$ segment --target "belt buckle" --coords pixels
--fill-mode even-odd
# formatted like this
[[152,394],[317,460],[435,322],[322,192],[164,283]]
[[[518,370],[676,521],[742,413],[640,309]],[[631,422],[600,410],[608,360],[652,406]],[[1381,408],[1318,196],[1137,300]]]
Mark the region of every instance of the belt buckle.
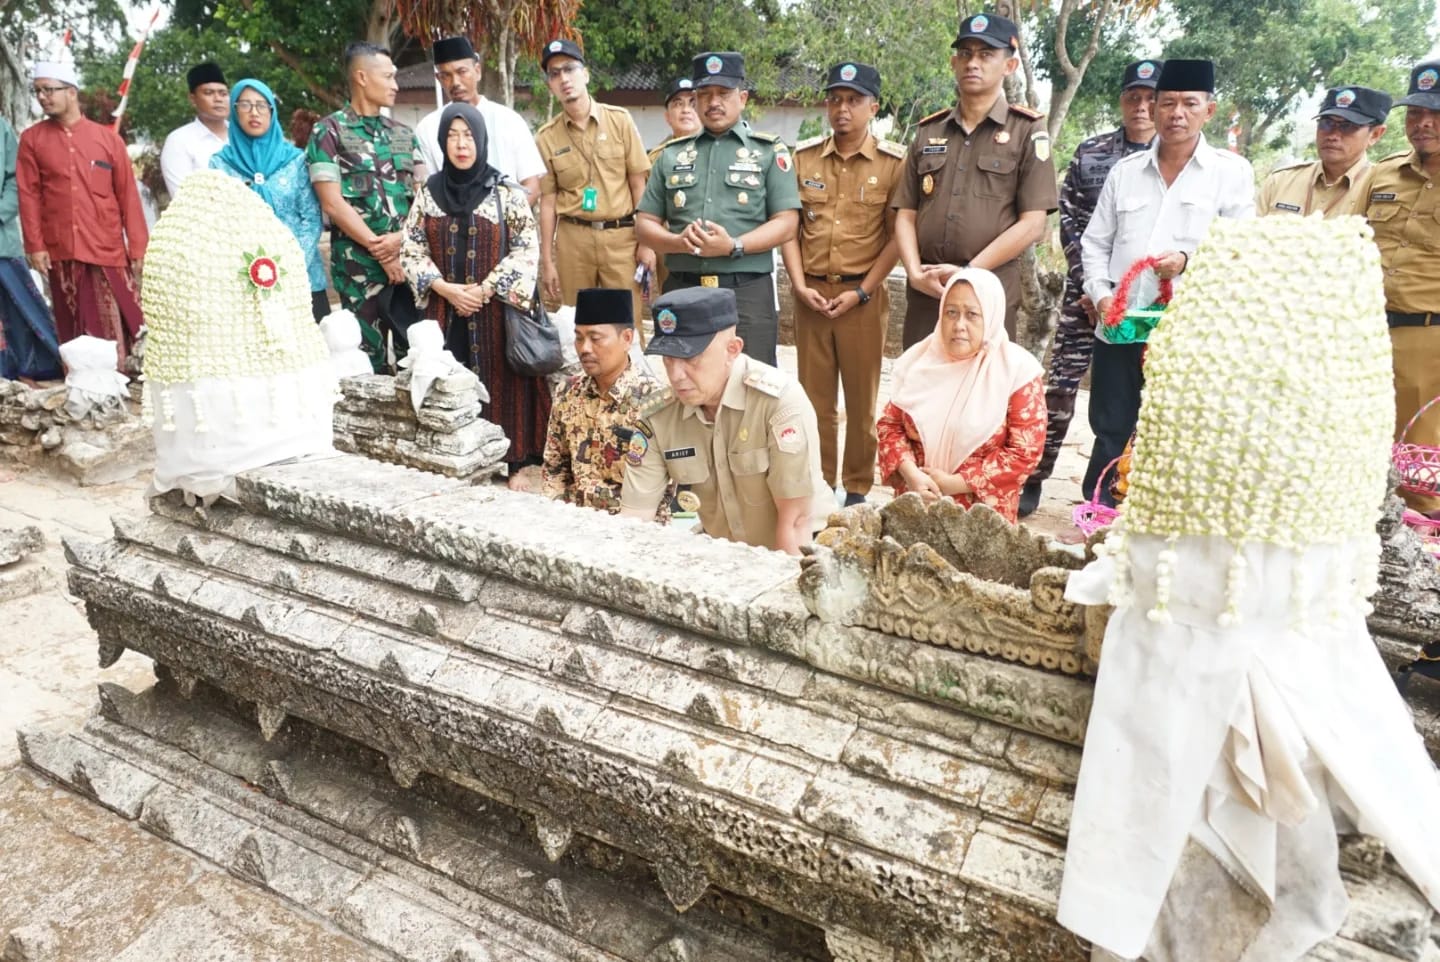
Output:
[[719,288],[719,279],[718,275],[700,275],[700,283],[702,287],[715,288]]
[[829,274],[824,277],[828,283],[837,284],[841,282],[842,276],[838,274]]
[[591,221],[589,223],[592,229],[599,231],[600,230],[604,230],[607,222],[601,221]]

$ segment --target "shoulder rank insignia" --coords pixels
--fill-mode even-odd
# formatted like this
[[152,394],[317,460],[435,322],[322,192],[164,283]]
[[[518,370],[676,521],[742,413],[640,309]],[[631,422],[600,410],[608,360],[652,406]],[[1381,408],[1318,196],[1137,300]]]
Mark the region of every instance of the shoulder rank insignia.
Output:
[[1273,169],[1272,173],[1277,173],[1283,171],[1289,171],[1309,166],[1314,162],[1303,160],[1296,160],[1289,163],[1281,165]]
[[788,385],[787,377],[784,373],[773,367],[752,362],[752,368],[745,378],[743,383],[749,387],[773,397],[779,397]]
[[751,130],[747,132],[750,138],[763,143],[775,143],[780,142],[780,138],[776,134]]
[[904,159],[906,155],[906,149],[904,145],[891,141],[880,138],[877,142],[877,148],[880,152],[895,158]]
[[1015,104],[1008,105],[1010,111],[1032,120],[1040,120],[1044,115],[1040,112],[1026,106]]
[[922,124],[939,119],[951,113],[954,108],[944,108],[920,119],[918,123]]
[[673,390],[667,387],[648,396],[636,407],[635,416],[643,419],[651,417],[675,400],[675,396]]
[[795,146],[794,150],[796,153],[819,146],[825,142],[825,136],[817,136],[798,142]]
[[1410,157],[1411,151],[1406,151],[1400,151],[1387,156],[1381,159],[1380,163],[1384,163]]

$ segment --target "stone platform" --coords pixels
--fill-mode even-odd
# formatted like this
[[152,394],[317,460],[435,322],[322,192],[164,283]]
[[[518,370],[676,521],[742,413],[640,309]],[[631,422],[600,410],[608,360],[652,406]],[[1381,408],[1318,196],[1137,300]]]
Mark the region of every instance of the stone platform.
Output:
[[[167,498],[101,546],[69,541],[70,581],[99,635],[102,666],[133,650],[155,659],[163,682],[146,693],[104,688],[100,715],[79,734],[27,731],[21,746],[35,768],[398,959],[841,960],[845,962],[1078,962],[1086,952],[1053,921],[1071,796],[1090,696],[1088,679],[812,615],[800,591],[795,559],[354,457],[252,471],[238,480],[239,505],[199,513]],[[1313,959],[1431,962],[1433,915],[1368,839],[1344,845],[1354,907],[1343,934],[1315,951]]]

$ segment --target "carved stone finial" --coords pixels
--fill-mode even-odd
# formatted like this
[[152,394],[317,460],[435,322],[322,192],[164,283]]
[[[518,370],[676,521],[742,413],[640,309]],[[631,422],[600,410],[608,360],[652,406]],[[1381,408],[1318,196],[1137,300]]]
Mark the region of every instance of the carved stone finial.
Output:
[[704,871],[691,865],[677,862],[657,862],[654,867],[656,876],[663,890],[677,912],[685,912],[703,897],[710,884],[710,879]]

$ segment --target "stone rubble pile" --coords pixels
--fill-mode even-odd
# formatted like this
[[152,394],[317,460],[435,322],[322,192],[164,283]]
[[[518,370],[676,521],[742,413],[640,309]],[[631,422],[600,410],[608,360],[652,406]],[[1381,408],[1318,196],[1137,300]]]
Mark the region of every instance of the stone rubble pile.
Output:
[[[812,566],[813,588],[840,598],[821,619],[800,587],[801,565],[787,556],[360,458],[343,457],[249,471],[237,479],[238,506],[220,503],[200,513],[169,496],[102,545],[67,543],[71,591],[84,600],[106,666],[131,649],[155,660],[161,683],[141,694],[105,685],[98,715],[78,734],[26,730],[21,747],[31,767],[401,959],[515,962],[1081,962],[1089,952],[1054,921],[1070,809],[1092,689],[1085,676],[1028,666],[1029,655],[1086,658],[1084,614],[1052,605],[1054,572],[1076,563],[1033,544],[1022,558],[964,556],[970,522],[946,517],[858,517],[830,540],[851,555]],[[1342,933],[1314,953],[1328,962],[1431,962],[1435,916],[1369,841],[1354,836],[1342,846],[1353,911]],[[930,555],[897,539],[934,522],[957,536]],[[982,611],[984,624],[955,621],[955,609],[925,601],[938,585]],[[1034,639],[1033,651],[986,653],[1012,621]],[[910,561],[895,578],[869,557]],[[878,575],[873,595],[856,580]]]
[[409,391],[409,371],[404,371],[397,377],[378,375],[343,378],[340,383],[341,397],[334,410],[334,444],[339,450],[460,479],[479,481],[492,477],[501,467],[510,443],[498,426],[481,417],[481,403],[488,399],[477,376],[468,371],[434,380],[417,415]]
[[49,575],[47,569],[34,560],[29,560],[29,556],[41,550],[46,542],[40,528],[30,526],[18,529],[0,528],[0,603],[37,593],[49,584]]
[[154,465],[154,447],[150,431],[123,401],[114,398],[101,405],[82,400],[63,385],[35,388],[21,382],[0,379],[0,463],[52,468],[84,485],[110,484],[130,478]]

